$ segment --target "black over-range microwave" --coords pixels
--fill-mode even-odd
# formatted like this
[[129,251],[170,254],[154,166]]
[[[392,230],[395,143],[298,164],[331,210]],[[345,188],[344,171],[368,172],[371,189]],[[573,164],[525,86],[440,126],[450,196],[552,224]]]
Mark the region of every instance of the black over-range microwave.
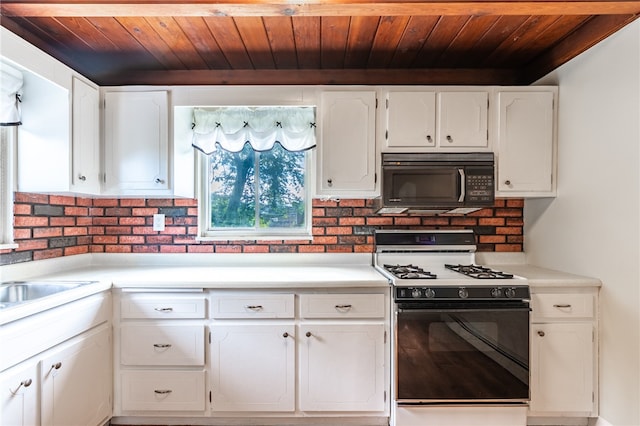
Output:
[[382,197],[378,200],[377,213],[430,213],[434,214],[446,212],[455,213],[468,213],[486,207],[493,206],[495,197],[494,182],[494,154],[489,152],[478,152],[474,153],[382,153]]

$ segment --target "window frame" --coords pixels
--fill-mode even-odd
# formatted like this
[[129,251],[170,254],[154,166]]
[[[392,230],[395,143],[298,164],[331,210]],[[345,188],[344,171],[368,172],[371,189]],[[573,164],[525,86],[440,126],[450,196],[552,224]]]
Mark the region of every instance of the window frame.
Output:
[[293,229],[277,228],[270,232],[264,232],[266,228],[254,228],[250,230],[245,228],[214,230],[209,227],[210,209],[210,200],[208,192],[208,156],[201,151],[197,151],[197,164],[196,171],[198,211],[198,233],[195,241],[219,241],[274,240],[312,240],[312,201],[315,185],[315,148],[305,151],[305,178],[304,182],[305,204],[305,227]]
[[15,144],[17,137],[17,127],[13,126],[1,126],[0,143],[0,250],[11,249],[17,248],[18,244],[14,240],[14,228],[13,224],[14,208],[14,200],[13,196],[14,192],[15,172]]

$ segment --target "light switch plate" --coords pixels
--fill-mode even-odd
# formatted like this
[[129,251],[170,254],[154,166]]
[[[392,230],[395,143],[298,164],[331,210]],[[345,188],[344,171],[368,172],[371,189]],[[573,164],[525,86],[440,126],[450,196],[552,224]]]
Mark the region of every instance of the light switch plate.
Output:
[[154,214],[153,217],[153,230],[156,231],[164,231],[165,229],[165,215],[163,214]]

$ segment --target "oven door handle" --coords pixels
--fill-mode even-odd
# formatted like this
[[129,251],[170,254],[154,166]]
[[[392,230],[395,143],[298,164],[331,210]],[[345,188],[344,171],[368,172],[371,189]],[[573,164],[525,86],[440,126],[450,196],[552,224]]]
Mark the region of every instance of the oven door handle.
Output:
[[443,309],[417,308],[411,308],[405,309],[401,308],[397,308],[397,313],[402,314],[408,314],[412,313],[421,314],[446,313],[454,313],[477,312],[499,311],[500,312],[531,312],[531,308],[527,306],[528,307],[515,307],[503,308],[495,307],[473,308],[447,308]]

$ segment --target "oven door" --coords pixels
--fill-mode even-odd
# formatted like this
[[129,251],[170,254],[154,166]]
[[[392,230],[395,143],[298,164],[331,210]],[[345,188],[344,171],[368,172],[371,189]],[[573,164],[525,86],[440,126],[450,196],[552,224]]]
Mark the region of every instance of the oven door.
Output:
[[461,403],[526,403],[529,399],[529,302],[436,302],[396,304],[395,364],[396,368],[396,399],[398,404]]

